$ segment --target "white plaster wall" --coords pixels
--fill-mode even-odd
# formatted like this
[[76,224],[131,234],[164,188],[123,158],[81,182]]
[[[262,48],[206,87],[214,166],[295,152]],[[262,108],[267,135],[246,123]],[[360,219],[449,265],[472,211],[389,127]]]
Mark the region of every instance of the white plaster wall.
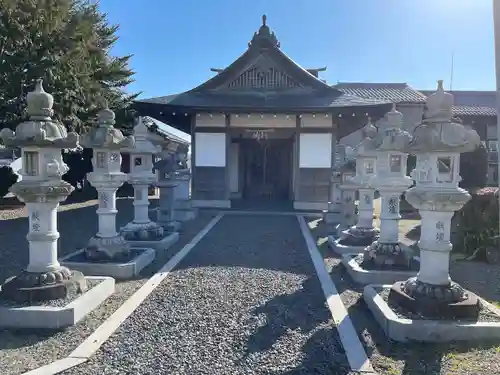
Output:
[[217,113],[213,114],[197,114],[195,124],[196,127],[225,127],[225,114]]
[[222,133],[195,133],[195,165],[199,167],[226,167],[226,134]]
[[332,134],[324,133],[319,134],[300,134],[299,161],[299,168],[331,168],[332,143]]
[[490,140],[496,140],[497,136],[497,129],[496,125],[487,125],[487,139]]
[[[411,132],[417,124],[421,122],[424,108],[424,104],[408,104],[406,105],[397,105],[397,110],[403,114],[403,128]],[[362,139],[362,133],[361,129],[358,130],[342,138],[340,141],[341,144],[349,146],[354,147],[360,143]],[[375,123],[382,129],[387,126],[385,126],[383,121],[380,120]]]
[[228,167],[229,165],[230,193],[239,193],[239,143],[231,143],[230,147],[229,160]]
[[333,123],[332,122],[332,118],[330,115],[320,114],[312,115],[314,114],[303,114],[301,120],[301,126],[304,127],[312,127],[331,128]]
[[257,113],[255,114],[231,114],[230,121],[230,126],[233,127],[260,128],[294,128],[296,125],[296,115],[276,114],[264,114],[262,115]]

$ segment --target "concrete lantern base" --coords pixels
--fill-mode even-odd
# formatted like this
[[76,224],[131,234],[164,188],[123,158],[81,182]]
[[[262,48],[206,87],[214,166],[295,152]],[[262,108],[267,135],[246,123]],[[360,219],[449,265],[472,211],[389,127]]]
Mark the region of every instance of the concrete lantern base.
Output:
[[362,285],[375,284],[392,284],[399,280],[407,279],[410,277],[416,276],[418,270],[375,270],[367,270],[362,268],[362,267],[355,258],[360,255],[359,253],[343,254],[342,257],[342,263],[350,276],[355,282]]
[[196,218],[198,213],[198,209],[192,206],[192,201],[187,199],[182,200],[177,200],[174,205],[174,210],[173,217],[175,221],[182,222],[188,221]]
[[339,255],[348,254],[352,254],[356,253],[357,254],[361,253],[365,250],[366,246],[352,246],[344,245],[340,244],[340,240],[342,239],[334,235],[330,235],[332,236],[328,236],[328,241],[330,249],[332,249],[335,253]]
[[63,265],[72,269],[77,270],[88,276],[109,276],[118,279],[130,279],[138,275],[142,269],[151,263],[154,259],[156,254],[154,249],[145,247],[141,248],[137,247],[131,249],[135,256],[130,260],[122,262],[106,261],[99,262],[95,261],[90,261],[85,258],[85,249],[81,249],[70,254],[60,259],[59,262]]
[[497,319],[490,321],[448,320],[409,319],[400,317],[388,304],[380,294],[392,288],[392,285],[372,285],[365,286],[363,294],[363,298],[374,317],[389,338],[395,341],[402,342],[414,341],[427,342],[475,341],[484,340],[498,340],[500,337],[500,310],[483,299],[478,297],[483,309],[487,309],[488,313]]
[[378,239],[380,233],[378,228],[364,228],[356,226],[353,226],[348,229],[341,231],[336,238],[332,237],[329,241],[330,248],[335,252],[340,255],[351,253],[359,253],[364,251],[364,249]]
[[162,251],[166,250],[171,246],[178,241],[179,237],[179,232],[174,232],[172,233],[166,234],[164,238],[160,240],[135,240],[127,241],[131,247],[138,247],[151,248],[157,251]]
[[330,211],[325,209],[322,213],[323,222],[328,225],[332,225],[334,226],[340,223],[342,219],[342,215],[340,210],[334,210]]
[[109,277],[86,277],[86,281],[100,281],[97,285],[85,292],[75,299],[64,306],[58,307],[43,305],[17,307],[5,306],[0,305],[0,327],[14,329],[61,329],[74,325],[95,309],[110,296],[115,292],[115,282],[113,278]]

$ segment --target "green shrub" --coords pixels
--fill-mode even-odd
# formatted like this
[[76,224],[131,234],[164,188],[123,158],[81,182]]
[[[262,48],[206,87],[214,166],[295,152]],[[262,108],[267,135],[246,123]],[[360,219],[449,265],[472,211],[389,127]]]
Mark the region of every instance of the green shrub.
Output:
[[454,251],[462,252],[468,255],[475,255],[477,251],[488,247],[491,243],[491,238],[499,234],[499,188],[483,188],[471,192],[472,198],[462,209],[455,214],[452,223],[452,240],[454,247]]
[[11,168],[7,166],[3,166],[5,167],[0,167],[0,198],[5,196],[9,191],[10,187],[15,183],[17,182],[18,176],[19,175],[15,174]]
[[460,183],[460,187],[468,190],[472,189],[485,187],[487,183],[488,165],[488,153],[484,145],[481,144],[476,150],[462,154],[460,158],[460,173],[462,180]]

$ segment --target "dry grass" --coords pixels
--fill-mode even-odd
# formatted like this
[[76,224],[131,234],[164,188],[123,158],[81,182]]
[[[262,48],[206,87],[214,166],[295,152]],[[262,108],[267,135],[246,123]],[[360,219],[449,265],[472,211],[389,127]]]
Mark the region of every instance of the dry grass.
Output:
[[[321,220],[310,218],[309,223],[310,229],[343,302],[346,307],[375,370],[380,375],[476,375],[481,374],[500,375],[500,342],[460,343],[456,342],[443,344],[429,344],[411,343],[403,344],[389,341],[362,300],[362,288],[352,282],[341,265],[338,257],[327,247],[327,231]],[[500,266],[474,262],[451,262],[451,274],[453,279],[459,282],[465,287],[488,299],[500,308]],[[418,228],[421,220],[410,220],[402,219],[400,223],[400,240],[409,245],[413,244],[418,238]],[[380,206],[380,200],[376,199],[374,206],[374,224],[379,226]]]

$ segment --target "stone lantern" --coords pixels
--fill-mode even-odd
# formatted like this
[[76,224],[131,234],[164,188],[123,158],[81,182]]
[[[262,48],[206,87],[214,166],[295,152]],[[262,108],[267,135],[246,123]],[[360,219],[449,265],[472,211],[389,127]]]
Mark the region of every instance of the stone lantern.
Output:
[[[158,216],[157,223],[170,232],[176,232],[180,227],[180,222],[175,220],[175,189],[181,182],[183,178],[189,177],[190,173],[186,163],[187,157],[187,149],[176,145],[175,151],[165,146],[161,153],[161,160],[155,163],[154,167],[158,170],[158,180],[157,185],[160,190],[160,200],[157,212]],[[184,153],[186,157],[184,159]]]
[[152,144],[148,138],[149,132],[141,117],[139,117],[134,128],[134,132],[135,146],[130,150],[130,170],[128,181],[134,188],[134,219],[120,230],[122,234],[131,245],[136,246],[142,245],[159,249],[165,249],[179,238],[177,233],[165,237],[163,228],[149,219],[149,207],[148,190],[150,185],[156,183],[156,175],[153,171],[153,156],[160,152],[161,148]]
[[480,145],[480,139],[476,131],[467,129],[457,120],[452,117],[453,96],[443,90],[443,81],[438,81],[438,90],[428,98],[423,122],[414,129],[412,141],[405,151],[416,155],[416,166],[411,174],[417,185],[406,192],[406,200],[419,211],[421,218],[421,236],[418,243],[420,250],[420,269],[417,276],[394,284],[390,292],[390,298],[403,307],[427,317],[447,317],[452,318],[477,316],[480,308],[478,297],[464,289],[450,279],[449,272],[450,255],[452,248],[450,237],[451,220],[455,212],[461,209],[471,197],[468,192],[458,186],[461,179],[459,171],[461,153],[472,151]]
[[197,216],[198,210],[192,206],[192,202],[190,198],[190,193],[191,171],[188,166],[189,150],[189,144],[179,144],[177,147],[177,153],[181,167],[178,175],[179,185],[174,190],[175,201],[174,206],[174,220],[182,222],[194,219]]
[[51,119],[53,112],[53,97],[42,89],[42,80],[38,80],[34,91],[27,94],[27,112],[30,120],[17,125],[15,132],[4,128],[0,134],[5,146],[21,147],[23,165],[21,170],[22,180],[11,187],[10,191],[18,197],[20,201],[25,202],[29,218],[29,231],[27,237],[29,244],[29,260],[27,268],[18,276],[10,279],[3,285],[0,294],[1,298],[25,302],[66,298],[70,287],[79,278],[80,289],[86,289],[85,278],[80,274],[60,265],[57,256],[57,244],[59,236],[57,225],[57,210],[59,203],[65,200],[74,189],[71,185],[60,178],[69,170],[62,158],[61,150],[67,148],[77,148],[79,136],[75,133],[68,133],[63,125]]
[[97,189],[99,206],[97,211],[98,219],[98,233],[90,239],[85,251],[86,258],[93,261],[112,260],[121,257],[129,252],[130,248],[124,238],[116,230],[116,193],[118,189],[127,179],[127,175],[121,171],[121,151],[134,146],[134,137],[125,137],[119,129],[114,128],[115,120],[115,114],[106,106],[97,114],[97,121],[90,131],[81,136],[81,145],[86,148],[93,148],[93,157],[92,161],[93,171],[88,174],[88,182]]
[[373,125],[370,119],[368,123],[363,129],[363,134],[364,138],[357,147],[355,152],[356,158],[356,175],[348,180],[349,185],[357,187],[359,193],[358,216],[357,224],[341,232],[339,238],[329,240],[332,248],[339,254],[361,252],[377,238],[379,233],[378,229],[373,227],[373,204],[374,190],[368,183],[375,173],[376,161],[376,155],[374,151],[374,144],[377,133],[377,128]]
[[341,221],[342,211],[342,193],[340,187],[342,180],[342,168],[345,163],[345,146],[337,144],[335,148],[335,152],[333,156],[333,163],[332,172],[330,178],[330,190],[329,194],[330,196],[327,210],[323,211],[323,220],[329,227],[329,233],[331,233],[336,225]]
[[[380,237],[364,250],[364,254],[343,254],[343,263],[355,281],[363,284],[380,283],[392,283],[402,277],[414,275],[418,266],[409,247],[399,242],[399,221],[401,217],[399,211],[400,195],[413,184],[413,180],[406,175],[407,163],[407,155],[404,151],[408,146],[412,138],[410,133],[402,129],[403,125],[403,116],[394,105],[392,110],[385,115],[385,129],[378,132],[374,144],[377,158],[375,175],[370,178],[369,185],[379,192],[381,202],[380,225]],[[414,272],[409,272],[412,267],[417,267]]]

